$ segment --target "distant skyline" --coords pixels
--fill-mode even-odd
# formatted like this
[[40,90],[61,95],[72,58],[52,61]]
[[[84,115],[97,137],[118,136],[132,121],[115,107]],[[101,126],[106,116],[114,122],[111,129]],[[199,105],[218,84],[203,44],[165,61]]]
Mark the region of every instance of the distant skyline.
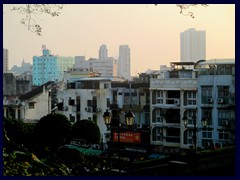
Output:
[[3,48],[9,49],[9,70],[14,65],[20,66],[23,60],[32,64],[32,56],[42,56],[41,48],[44,43],[53,55],[66,56],[85,56],[86,59],[93,58],[98,58],[99,49],[102,44],[106,44],[108,51],[108,56],[118,58],[120,45],[128,45],[131,51],[131,71],[132,75],[136,75],[149,69],[158,70],[161,65],[168,65],[173,61],[180,61],[180,33],[190,28],[206,31],[206,59],[221,58],[235,58],[235,4],[211,4],[207,7],[197,6],[188,10],[194,12],[195,18],[181,15],[178,8],[174,5],[160,4],[156,6],[153,4],[126,4],[117,5],[100,4],[96,5],[88,4],[65,5],[59,17],[52,17],[45,15],[38,16],[38,21],[43,29],[43,36],[40,37],[29,31],[20,23],[21,17],[17,12],[9,10],[14,6],[3,4]]

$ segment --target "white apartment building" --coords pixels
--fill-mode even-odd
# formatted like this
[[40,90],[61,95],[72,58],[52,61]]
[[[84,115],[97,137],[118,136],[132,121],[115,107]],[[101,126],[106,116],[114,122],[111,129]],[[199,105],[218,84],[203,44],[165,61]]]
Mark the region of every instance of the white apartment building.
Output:
[[204,59],[205,61],[206,57],[206,31],[202,30],[196,30],[193,28],[189,28],[190,29],[186,30],[185,31],[180,33],[180,61],[183,62],[196,62],[199,60]]
[[90,78],[82,78],[77,81],[70,83],[63,89],[57,92],[58,103],[57,106],[58,110],[56,111],[63,114],[71,121],[69,122],[74,123],[78,120],[88,119],[94,122],[99,126],[101,134],[103,137],[103,141],[106,142],[104,133],[108,132],[102,116],[104,112],[108,109],[112,101],[111,90],[110,91],[111,85],[111,79],[107,78],[95,77]]
[[182,119],[185,112],[189,116],[196,114],[197,108],[197,81],[196,74],[193,70],[194,62],[172,62],[171,65],[172,69],[168,71],[163,70],[159,78],[155,78],[150,80],[150,120],[151,134],[150,138],[151,144],[155,145],[157,151],[167,152],[176,151],[180,150],[180,148],[187,148],[192,144],[184,144],[183,133],[184,135],[185,127],[183,124]]

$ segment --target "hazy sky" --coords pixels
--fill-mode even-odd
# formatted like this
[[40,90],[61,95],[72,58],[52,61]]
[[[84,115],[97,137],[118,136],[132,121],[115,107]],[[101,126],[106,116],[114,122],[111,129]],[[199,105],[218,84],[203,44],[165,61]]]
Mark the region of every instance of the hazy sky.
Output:
[[20,24],[21,16],[16,11],[9,11],[13,5],[3,5],[3,47],[9,49],[9,69],[14,65],[20,66],[23,59],[31,64],[33,55],[42,56],[41,48],[44,43],[51,51],[53,55],[68,56],[86,56],[86,59],[93,57],[98,58],[98,52],[101,44],[106,44],[109,56],[117,58],[118,56],[119,45],[129,45],[131,52],[131,71],[133,76],[140,72],[144,72],[148,69],[158,70],[161,64],[169,66],[171,61],[180,61],[180,33],[189,28],[196,28],[196,30],[206,30],[206,51],[207,59],[218,58],[235,58],[235,5],[215,4],[211,4],[207,7],[198,6],[189,9],[194,12],[195,18],[187,16],[180,15],[179,8],[174,5],[160,4],[156,6],[152,4],[107,5],[107,4],[94,5],[93,4],[65,5],[60,16],[55,18],[45,15],[38,16],[38,23],[43,27],[43,35],[40,37],[28,31],[27,28]]

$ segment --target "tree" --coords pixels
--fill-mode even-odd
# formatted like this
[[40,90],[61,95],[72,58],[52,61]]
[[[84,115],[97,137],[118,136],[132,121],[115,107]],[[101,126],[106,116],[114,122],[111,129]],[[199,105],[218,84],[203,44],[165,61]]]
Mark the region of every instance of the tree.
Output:
[[42,28],[40,24],[38,24],[37,19],[39,15],[45,14],[49,15],[53,17],[59,16],[61,13],[62,8],[63,10],[64,5],[62,4],[24,4],[26,5],[17,6],[19,7],[15,6],[10,10],[16,11],[23,16],[21,20],[21,24],[22,24],[28,28],[28,30],[35,33],[39,36],[43,35],[42,34]]
[[56,148],[60,145],[64,143],[65,140],[69,137],[71,129],[71,124],[70,122],[65,115],[54,113],[50,114],[49,114],[41,118],[39,122],[36,125],[35,131],[37,140],[38,143],[43,146],[52,148]]
[[[63,10],[64,4],[24,4],[26,5],[21,5],[15,6],[10,10],[16,11],[23,16],[21,20],[21,24],[22,24],[28,28],[28,30],[35,33],[39,36],[43,35],[42,34],[42,29],[41,25],[37,22],[38,16],[45,14],[49,15],[53,17],[59,16],[61,13],[62,8]],[[194,18],[195,17],[193,12],[192,11],[188,11],[186,14],[186,10],[190,8],[190,7],[203,6],[205,7],[209,5],[206,4],[177,4],[176,6],[180,8],[180,14]],[[154,5],[159,5],[157,4],[156,4]]]
[[100,130],[96,123],[93,122],[89,120],[82,120],[78,121],[72,126],[71,137],[74,138],[81,140],[88,144],[93,143],[99,143],[100,141]]

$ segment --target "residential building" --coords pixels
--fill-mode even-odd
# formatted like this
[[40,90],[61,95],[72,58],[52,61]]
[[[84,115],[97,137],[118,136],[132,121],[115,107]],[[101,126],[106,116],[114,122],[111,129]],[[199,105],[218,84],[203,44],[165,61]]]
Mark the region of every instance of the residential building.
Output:
[[30,91],[24,94],[17,96],[4,96],[3,103],[3,107],[4,117],[9,118],[16,119],[20,119],[24,121],[22,122],[30,123],[28,122],[34,123],[38,122],[42,117],[52,112],[52,99],[51,90],[53,82],[48,82],[41,86],[37,87]]
[[236,123],[235,110],[235,59],[211,59],[206,61],[201,61],[197,64],[198,68],[198,116],[200,121],[204,116],[208,118],[209,122],[208,128],[204,129],[198,133],[199,138],[198,145],[204,147],[217,144],[221,146],[228,144],[235,144],[235,127]]
[[[75,123],[78,120],[88,119],[96,123],[99,127],[102,135],[107,132],[106,126],[102,117],[103,112],[108,108],[112,100],[110,88],[111,88],[111,78],[94,77],[88,78],[90,77],[86,77],[78,80],[74,82],[69,82],[66,87],[58,91],[57,94],[58,101],[57,106],[58,109],[57,112],[61,113],[68,117],[71,123]],[[104,142],[106,142],[105,139],[104,137]]]
[[205,61],[206,57],[206,31],[202,30],[195,30],[195,28],[189,28],[190,29],[186,30],[185,31],[180,33],[180,61],[183,62],[196,62],[199,60],[204,59]]
[[13,96],[13,97],[21,95],[26,93],[30,91],[31,91],[31,81],[27,79],[24,79],[16,77],[14,74],[10,73],[4,73],[3,76],[3,96]]
[[131,78],[131,66],[130,53],[130,49],[128,45],[121,45],[120,47],[119,45],[119,50],[118,67],[118,76],[123,77],[126,79],[130,80]]
[[65,70],[66,72],[68,68],[73,67],[74,62],[74,58],[72,57],[68,57],[56,56],[52,55],[50,50],[49,50],[44,47],[42,50],[42,56],[34,56],[33,59],[33,85],[35,85],[39,86],[49,81],[60,81],[64,73]]
[[9,54],[8,49],[3,48],[3,73],[7,73],[8,71],[9,66],[8,68],[9,65]]
[[[202,148],[211,148],[215,145],[223,146],[235,143],[235,59],[213,59],[209,60],[200,60],[196,63],[192,62],[171,62],[171,69],[167,71],[161,72],[161,76],[154,79],[150,79],[150,115],[151,137],[151,143],[155,146],[154,150],[161,152],[177,152],[183,149],[189,149],[194,147],[194,146]],[[208,122],[207,127],[202,126],[202,120],[207,118]],[[184,126],[183,119],[187,118],[188,125]],[[194,138],[196,134],[196,143],[195,145]]]
[[159,73],[163,74],[158,78],[150,79],[150,119],[151,135],[150,139],[151,143],[155,146],[155,151],[166,152],[174,152],[179,151],[183,148],[189,148],[190,143],[185,145],[183,142],[183,133],[185,128],[182,122],[183,115],[186,111],[189,115],[189,116],[195,114],[197,109],[197,81],[196,74],[193,70],[194,62],[171,62],[171,70],[165,70],[166,68]]

